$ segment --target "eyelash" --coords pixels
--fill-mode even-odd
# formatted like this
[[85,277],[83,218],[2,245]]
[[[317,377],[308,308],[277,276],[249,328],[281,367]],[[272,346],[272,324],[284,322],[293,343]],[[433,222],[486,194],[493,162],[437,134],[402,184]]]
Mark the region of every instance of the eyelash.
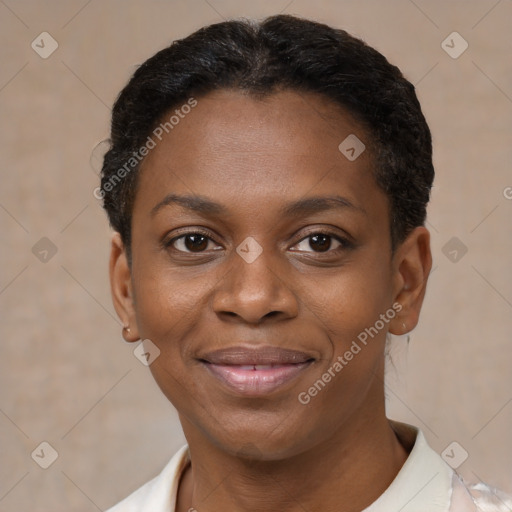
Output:
[[[317,252],[313,251],[295,251],[298,252],[309,252],[320,255],[324,254],[335,253],[342,250],[353,248],[354,244],[347,239],[326,229],[322,230],[313,231],[302,238],[296,243],[293,245],[295,246],[308,239],[316,235],[325,235],[335,240],[340,243],[340,246],[334,249],[329,248],[328,250],[323,252],[321,251]],[[165,248],[170,248],[180,253],[189,254],[202,254],[207,251],[200,251],[195,253],[192,251],[184,251],[174,248],[173,243],[189,235],[199,235],[203,236],[209,240],[214,242],[211,236],[211,233],[198,229],[186,231],[164,242]]]

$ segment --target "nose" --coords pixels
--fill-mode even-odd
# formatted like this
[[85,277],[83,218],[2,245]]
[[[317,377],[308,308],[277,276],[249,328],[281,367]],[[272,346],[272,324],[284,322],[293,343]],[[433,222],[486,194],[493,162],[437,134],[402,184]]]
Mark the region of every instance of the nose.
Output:
[[264,251],[252,262],[247,261],[234,251],[230,258],[228,271],[218,284],[213,297],[213,308],[216,314],[226,319],[236,320],[251,324],[260,324],[266,319],[275,318],[276,320],[291,318],[298,314],[298,302],[289,281],[291,276],[282,270],[283,264],[271,256],[270,251]]

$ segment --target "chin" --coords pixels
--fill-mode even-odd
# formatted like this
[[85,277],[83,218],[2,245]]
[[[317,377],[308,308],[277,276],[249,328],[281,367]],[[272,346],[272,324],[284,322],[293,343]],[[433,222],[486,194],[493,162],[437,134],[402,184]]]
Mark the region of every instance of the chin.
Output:
[[262,461],[276,461],[288,459],[314,448],[318,441],[318,432],[310,433],[300,431],[296,424],[284,429],[274,425],[270,428],[262,428],[255,419],[252,424],[241,428],[227,429],[220,432],[210,432],[209,439],[220,450],[243,459]]

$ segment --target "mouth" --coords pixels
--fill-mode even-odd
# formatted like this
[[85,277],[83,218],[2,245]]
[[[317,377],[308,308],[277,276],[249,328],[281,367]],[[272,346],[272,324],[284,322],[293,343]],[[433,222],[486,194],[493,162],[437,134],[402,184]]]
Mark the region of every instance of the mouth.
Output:
[[284,387],[300,376],[316,359],[309,354],[298,351],[273,347],[262,347],[255,349],[251,349],[243,347],[235,347],[208,353],[199,359],[203,366],[212,376],[224,386],[238,394],[246,396],[263,396]]

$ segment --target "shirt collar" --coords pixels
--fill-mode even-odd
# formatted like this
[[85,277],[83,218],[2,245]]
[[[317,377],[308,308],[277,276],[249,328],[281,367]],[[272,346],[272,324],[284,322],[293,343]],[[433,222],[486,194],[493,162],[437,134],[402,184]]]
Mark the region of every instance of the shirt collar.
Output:
[[[362,512],[425,512],[445,512],[449,510],[452,490],[452,479],[454,472],[428,444],[421,430],[407,424],[391,421],[392,426],[401,442],[410,453],[406,461],[393,481],[383,494]],[[175,454],[159,475],[132,496],[130,502],[137,503],[137,512],[174,512],[176,504],[178,487],[181,476],[190,462],[188,446],[184,445]]]
[[452,490],[452,483],[453,471],[428,444],[421,430],[415,427],[402,423],[391,421],[392,426],[403,445],[407,447],[415,437],[412,448],[406,461],[395,478],[387,489],[377,500],[364,510],[364,512],[423,512],[427,510],[431,512],[445,512],[449,510]]

